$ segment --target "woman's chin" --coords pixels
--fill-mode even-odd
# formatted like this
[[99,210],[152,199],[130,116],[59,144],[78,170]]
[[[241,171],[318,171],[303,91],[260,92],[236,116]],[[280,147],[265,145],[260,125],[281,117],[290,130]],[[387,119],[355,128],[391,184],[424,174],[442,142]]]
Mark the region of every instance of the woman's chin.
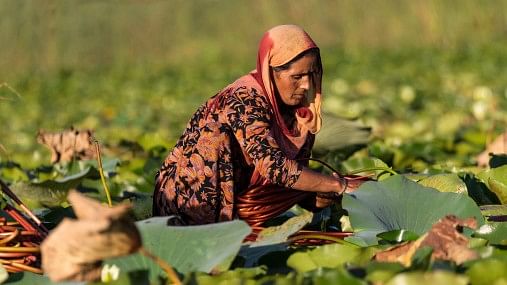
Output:
[[305,96],[303,96],[299,97],[291,98],[290,104],[289,105],[293,107],[297,107],[301,105],[303,103],[304,97]]

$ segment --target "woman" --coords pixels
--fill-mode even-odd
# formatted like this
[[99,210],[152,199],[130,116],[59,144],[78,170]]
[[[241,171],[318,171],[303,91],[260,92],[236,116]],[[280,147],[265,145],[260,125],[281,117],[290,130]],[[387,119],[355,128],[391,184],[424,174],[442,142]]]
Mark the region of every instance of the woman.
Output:
[[318,47],[304,30],[294,25],[282,25],[270,29],[262,38],[259,47],[256,70],[240,78],[211,98],[196,111],[182,136],[171,153],[166,159],[158,175],[154,197],[154,215],[177,215],[181,224],[203,224],[230,220],[240,217],[252,225],[257,225],[281,213],[297,203],[313,203],[318,207],[327,206],[330,201],[327,197],[355,190],[360,182],[346,184],[347,180],[321,174],[306,167],[315,136],[321,126],[320,114],[322,66]]

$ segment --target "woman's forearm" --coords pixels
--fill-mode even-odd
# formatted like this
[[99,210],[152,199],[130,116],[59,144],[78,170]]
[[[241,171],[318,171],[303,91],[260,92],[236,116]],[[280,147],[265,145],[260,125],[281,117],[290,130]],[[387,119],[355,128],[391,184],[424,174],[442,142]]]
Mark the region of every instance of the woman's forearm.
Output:
[[297,190],[316,192],[323,192],[327,193],[331,192],[342,193],[345,187],[340,180],[334,177],[327,175],[322,174],[305,167],[304,167],[300,175],[298,180],[291,187]]

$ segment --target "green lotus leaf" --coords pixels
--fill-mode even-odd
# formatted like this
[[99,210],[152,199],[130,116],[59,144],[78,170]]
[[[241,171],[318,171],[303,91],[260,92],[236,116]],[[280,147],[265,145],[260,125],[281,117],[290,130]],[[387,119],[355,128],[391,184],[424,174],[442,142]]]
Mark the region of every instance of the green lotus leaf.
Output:
[[235,282],[205,283],[205,285],[209,284],[230,285],[228,284],[239,285],[270,284],[283,285],[304,284],[327,285],[335,284],[340,285],[340,284],[355,285],[367,285],[367,282],[356,277],[344,268],[341,267],[337,268],[321,268],[308,272],[301,273],[291,272],[286,275],[269,275],[256,280],[234,280]]
[[331,268],[336,268],[347,263],[352,263],[361,265],[364,264],[370,260],[378,249],[372,247],[366,248],[361,248],[353,245],[336,243],[334,244],[324,245],[305,252],[297,252],[291,255],[287,261],[287,265],[293,268],[299,272],[308,272],[322,267]]
[[46,276],[33,273],[29,272],[21,272],[19,273],[10,274],[5,284],[14,285],[25,285],[29,284],[46,285],[85,285],[85,282],[53,282]]
[[494,192],[502,204],[507,204],[507,165],[504,165],[497,168],[493,168],[482,172],[477,175],[488,187],[492,192]]
[[488,240],[490,244],[507,245],[507,223],[503,222],[494,222],[485,224],[478,229],[474,234],[474,236]]
[[265,259],[265,257],[269,256],[273,259],[278,259],[285,258],[284,262],[286,259],[285,255],[290,254],[288,250],[288,238],[299,231],[306,225],[312,221],[313,213],[303,210],[304,212],[301,214],[290,218],[281,225],[266,228],[259,233],[257,241],[245,244],[241,249],[238,255],[244,259],[244,266],[251,267],[249,266],[259,265],[261,259]]
[[[371,157],[361,157],[357,158],[351,158],[341,164],[345,173],[353,173],[359,175],[364,175],[373,174],[380,180],[389,177],[391,174],[379,168],[389,169],[389,167],[386,163],[381,160],[377,158]],[[357,172],[361,170],[365,170],[366,171]]]
[[[250,232],[250,228],[245,222],[238,220],[214,224],[194,226],[167,226],[168,217],[155,217],[136,223],[142,236],[143,246],[170,264],[179,272],[184,273],[197,271],[204,272],[209,272],[213,270],[228,268],[233,259],[239,250],[243,240]],[[155,280],[162,273],[161,269],[150,260],[139,254],[110,260],[105,263],[110,264],[116,264],[122,271],[143,270],[148,269],[150,273],[150,280]]]
[[0,177],[8,181],[24,181],[28,180],[28,177],[21,167],[19,167],[16,165],[5,166],[1,164],[0,165]]
[[[491,176],[488,180],[489,188],[490,186],[491,191],[495,193],[503,204],[507,204],[507,183],[504,183],[492,177]],[[505,174],[507,175],[507,171]]]
[[507,205],[481,205],[480,207],[481,211],[484,216],[507,216]]
[[348,241],[357,242],[358,238],[364,241],[363,245],[372,245],[377,243],[377,234],[390,231],[403,229],[421,235],[428,231],[435,222],[447,215],[455,215],[462,218],[475,217],[480,226],[485,222],[479,208],[470,197],[463,194],[440,192],[432,188],[425,187],[400,175],[396,175],[380,182],[366,182],[354,193],[344,195],[343,202],[343,208],[348,211],[350,221],[356,237]]
[[487,258],[489,259],[484,259],[474,262],[466,272],[466,274],[470,279],[470,283],[474,285],[482,285],[501,284],[505,284],[507,281],[507,271],[505,270],[507,267],[507,259],[491,258]]
[[[329,269],[325,268],[320,268],[308,274],[308,273],[304,275],[309,275],[307,278],[312,280],[307,283],[302,284],[314,284],[318,285],[335,284],[360,285],[366,285],[367,283],[366,281],[359,279],[355,277],[344,268]],[[295,284],[294,282],[290,284]]]
[[337,150],[343,148],[354,145],[364,145],[369,142],[370,128],[358,122],[337,117],[327,113],[323,113],[323,125],[316,138],[313,150],[320,153]]
[[435,271],[433,272],[412,272],[402,273],[397,275],[386,283],[386,285],[396,285],[400,284],[407,285],[425,285],[429,284],[434,285],[447,285],[451,284],[456,285],[464,285],[468,284],[468,279],[467,277],[450,272],[446,271]]
[[[97,160],[93,159],[94,160],[80,160],[69,164],[67,171],[67,176],[71,175],[74,173],[80,173],[84,171],[89,168],[92,168],[92,171],[87,178],[96,179],[100,178],[98,170],[99,169]],[[120,163],[120,159],[113,157],[102,157],[102,168],[105,176],[108,177],[112,173],[116,173],[118,167]]]
[[420,236],[412,232],[405,230],[401,229],[403,230],[395,230],[382,233],[378,234],[377,237],[390,242],[396,242],[398,243],[406,241],[411,241],[416,240]]
[[435,189],[441,192],[450,192],[462,194],[467,194],[467,189],[466,184],[455,174],[449,173],[447,174],[439,174],[430,176],[419,181],[420,184],[426,187],[430,187]]
[[218,275],[212,275],[201,273],[196,274],[196,276],[192,277],[194,282],[189,282],[185,284],[213,285],[218,284],[256,284],[254,280],[260,276],[264,275],[268,269],[264,267],[254,267],[252,268],[239,268],[222,273]]
[[376,284],[376,283],[383,284],[394,276],[401,271],[406,270],[404,266],[398,263],[394,263],[380,262],[372,261],[366,266],[366,270],[367,274],[366,279],[370,282]]
[[10,186],[12,190],[28,207],[33,209],[43,207],[55,207],[59,206],[66,201],[67,194],[70,189],[75,189],[85,178],[96,175],[97,170],[91,167],[87,167],[87,168],[77,173],[58,179],[42,181],[43,182],[17,182]]

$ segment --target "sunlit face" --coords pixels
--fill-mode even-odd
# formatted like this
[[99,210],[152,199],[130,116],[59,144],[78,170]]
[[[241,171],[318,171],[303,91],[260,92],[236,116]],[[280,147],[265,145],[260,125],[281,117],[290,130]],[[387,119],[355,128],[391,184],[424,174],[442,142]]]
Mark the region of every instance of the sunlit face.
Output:
[[278,92],[279,96],[283,103],[290,106],[296,106],[302,103],[308,94],[310,92],[314,92],[315,84],[314,80],[315,76],[319,71],[317,57],[314,53],[308,53],[291,64],[289,68],[284,70],[278,71],[273,70],[273,76],[276,88]]

